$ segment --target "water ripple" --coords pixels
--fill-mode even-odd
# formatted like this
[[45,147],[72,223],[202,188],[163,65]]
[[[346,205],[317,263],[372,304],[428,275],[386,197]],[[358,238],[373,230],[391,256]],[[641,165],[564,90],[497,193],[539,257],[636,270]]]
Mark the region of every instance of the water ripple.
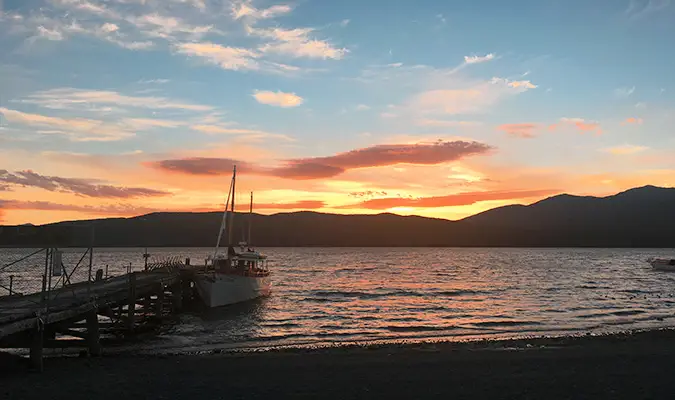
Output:
[[[267,299],[242,306],[182,315],[179,323],[158,340],[137,344],[151,351],[156,346],[182,348],[204,348],[262,343],[270,347],[293,343],[310,346],[321,343],[400,340],[473,339],[517,337],[524,335],[545,335],[600,331],[604,332],[670,326],[675,316],[675,275],[652,270],[644,260],[651,256],[672,257],[672,250],[600,249],[519,249],[349,248],[271,248],[261,250],[268,255],[273,271],[273,295]],[[94,269],[109,267],[110,274],[123,274],[130,262],[142,270],[144,249],[97,249],[94,254]],[[14,275],[15,289],[40,287],[43,261],[17,264],[0,276],[0,284],[6,284],[7,273]],[[156,258],[173,256],[188,257],[197,265],[211,253],[209,248],[155,249],[148,250]],[[0,249],[0,265],[30,253],[27,249]],[[68,269],[76,264],[84,250],[68,249],[63,258]],[[72,277],[80,279],[87,270],[79,269]]]

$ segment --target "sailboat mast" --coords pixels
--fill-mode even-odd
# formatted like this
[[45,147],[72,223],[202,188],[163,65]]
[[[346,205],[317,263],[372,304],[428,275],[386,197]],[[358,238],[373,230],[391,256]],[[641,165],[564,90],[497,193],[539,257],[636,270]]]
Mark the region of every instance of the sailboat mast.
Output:
[[251,192],[250,197],[250,206],[248,220],[248,237],[247,242],[250,247],[251,244],[251,231],[252,219],[253,199],[253,192]]
[[217,241],[214,252],[214,260],[217,255],[219,247],[221,242],[222,234],[227,225],[228,209],[232,188],[232,180],[230,186],[228,190],[228,195],[226,199],[225,206],[225,210],[224,210],[220,228],[219,231]]
[[235,206],[235,195],[236,191],[235,187],[236,183],[236,164],[233,169],[232,187],[231,206],[231,211],[227,228],[228,228],[228,248],[233,245],[232,241],[233,241],[232,235],[233,231],[232,229],[233,225],[233,221]]

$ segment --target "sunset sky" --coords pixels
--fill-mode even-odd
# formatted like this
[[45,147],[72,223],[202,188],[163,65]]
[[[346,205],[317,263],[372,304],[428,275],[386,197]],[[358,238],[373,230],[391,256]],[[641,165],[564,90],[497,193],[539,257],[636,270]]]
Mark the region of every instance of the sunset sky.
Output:
[[337,213],[398,213],[457,219],[504,204],[528,204],[559,193],[606,195],[641,185],[675,186],[675,3],[668,0],[519,0],[515,1],[299,0],[286,2],[209,0],[0,0],[0,224],[43,223],[63,220],[137,215],[157,211],[202,211],[222,208],[234,163],[240,168],[238,202],[246,204],[249,190],[255,192],[256,212],[271,213],[304,210]]

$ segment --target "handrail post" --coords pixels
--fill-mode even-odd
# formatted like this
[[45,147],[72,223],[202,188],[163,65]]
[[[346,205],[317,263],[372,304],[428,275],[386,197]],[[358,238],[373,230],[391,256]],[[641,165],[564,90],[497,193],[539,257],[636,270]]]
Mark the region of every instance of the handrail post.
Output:
[[46,304],[47,299],[46,294],[47,296],[46,290],[47,290],[46,286],[47,282],[47,274],[49,274],[49,264],[50,252],[50,248],[45,248],[45,261],[44,272],[42,276],[41,300],[41,305],[44,307]]
[[95,235],[95,229],[93,224],[92,223],[91,230],[91,239],[89,251],[89,258],[88,275],[87,292],[87,296],[90,300],[91,296],[91,286],[92,276],[93,258],[93,254]]

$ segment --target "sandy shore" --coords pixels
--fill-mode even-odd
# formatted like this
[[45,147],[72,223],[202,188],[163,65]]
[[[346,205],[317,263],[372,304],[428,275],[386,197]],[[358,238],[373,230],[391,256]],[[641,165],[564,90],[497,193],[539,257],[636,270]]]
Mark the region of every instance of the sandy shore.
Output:
[[4,366],[0,380],[0,397],[10,399],[68,399],[79,398],[102,399],[138,399],[329,398],[454,398],[579,399],[583,398],[670,399],[675,391],[675,332],[669,330],[614,336],[489,342],[410,345],[386,345],[369,348],[338,348],[318,350],[287,350],[261,353],[166,356],[112,356],[97,358],[53,358],[45,360],[45,371],[41,374],[27,372],[22,364],[3,356],[0,361]]

